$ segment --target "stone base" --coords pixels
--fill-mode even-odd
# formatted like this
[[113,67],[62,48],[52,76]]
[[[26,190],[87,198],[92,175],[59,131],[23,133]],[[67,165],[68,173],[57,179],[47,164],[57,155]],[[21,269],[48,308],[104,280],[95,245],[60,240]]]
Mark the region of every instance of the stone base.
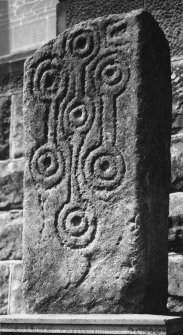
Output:
[[183,335],[183,318],[167,316],[147,315],[132,314],[128,315],[121,314],[117,315],[113,314],[69,315],[70,314],[42,315],[19,315],[0,316],[0,334],[12,334],[10,333],[23,334],[37,333],[46,334],[72,333],[85,334],[108,334],[139,335],[166,335],[164,334],[173,335]]

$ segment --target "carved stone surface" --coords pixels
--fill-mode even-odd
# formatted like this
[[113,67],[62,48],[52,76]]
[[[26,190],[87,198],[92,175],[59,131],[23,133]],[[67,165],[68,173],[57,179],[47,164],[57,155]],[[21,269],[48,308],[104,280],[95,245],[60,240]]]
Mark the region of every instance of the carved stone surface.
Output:
[[166,303],[167,253],[168,184],[170,175],[169,152],[171,113],[171,94],[169,52],[168,44],[162,32],[150,14],[141,10],[125,15],[116,15],[83,22],[68,30],[44,46],[26,61],[25,70],[24,105],[26,164],[25,170],[24,231],[24,293],[28,307],[28,312],[45,313],[163,313]]

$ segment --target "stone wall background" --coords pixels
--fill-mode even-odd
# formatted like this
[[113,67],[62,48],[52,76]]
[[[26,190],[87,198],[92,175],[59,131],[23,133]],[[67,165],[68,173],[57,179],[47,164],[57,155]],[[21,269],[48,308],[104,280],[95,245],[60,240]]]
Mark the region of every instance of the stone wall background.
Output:
[[[0,314],[25,313],[25,307],[22,295],[21,278],[22,270],[21,266],[22,252],[22,220],[23,180],[24,159],[23,154],[23,122],[22,101],[23,79],[23,65],[25,57],[30,54],[38,47],[56,35],[56,6],[57,0],[0,0],[0,137]],[[172,122],[172,141],[171,146],[172,172],[170,190],[169,234],[168,238],[169,254],[169,286],[168,309],[167,313],[183,315],[183,33],[183,0],[103,0],[99,2],[95,0],[64,0],[57,5],[57,13],[59,17],[57,23],[57,31],[85,19],[103,14],[110,14],[145,7],[157,20],[164,31],[169,41],[171,50],[172,78],[173,105]]]
[[35,48],[37,48],[44,43],[50,39],[55,37],[56,31],[56,9],[55,11],[57,0],[0,0],[0,42],[1,46],[0,49],[0,55],[11,53],[15,53],[24,50]]

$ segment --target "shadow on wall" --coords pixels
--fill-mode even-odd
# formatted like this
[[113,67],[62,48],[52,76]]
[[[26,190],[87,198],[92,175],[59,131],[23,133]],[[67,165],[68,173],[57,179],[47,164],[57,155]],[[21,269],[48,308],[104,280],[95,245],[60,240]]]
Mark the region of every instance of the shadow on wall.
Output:
[[10,44],[9,27],[9,16],[8,5],[8,1],[6,0],[0,0],[0,56],[1,56],[9,54],[10,50]]

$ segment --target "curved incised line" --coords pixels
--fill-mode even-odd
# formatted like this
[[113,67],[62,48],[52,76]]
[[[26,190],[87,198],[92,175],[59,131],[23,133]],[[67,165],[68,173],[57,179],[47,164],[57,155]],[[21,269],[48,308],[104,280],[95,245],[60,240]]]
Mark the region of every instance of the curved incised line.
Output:
[[103,131],[102,123],[103,115],[103,101],[101,97],[100,96],[98,103],[98,105],[96,101],[95,100],[95,104],[94,108],[95,112],[95,117],[92,126],[90,130],[90,133],[88,133],[83,144],[83,148],[87,142],[88,136],[90,136],[92,131],[96,130],[97,131],[99,132],[99,138],[97,141],[97,143],[93,143],[90,147],[87,147],[82,150],[80,150],[80,153],[78,161],[78,169],[77,167],[78,173],[78,178],[81,174],[82,178],[82,180],[81,185],[78,180],[78,183],[81,191],[82,193],[82,186],[83,182],[85,179],[84,171],[84,167],[85,161],[89,153],[100,147],[102,145]]

